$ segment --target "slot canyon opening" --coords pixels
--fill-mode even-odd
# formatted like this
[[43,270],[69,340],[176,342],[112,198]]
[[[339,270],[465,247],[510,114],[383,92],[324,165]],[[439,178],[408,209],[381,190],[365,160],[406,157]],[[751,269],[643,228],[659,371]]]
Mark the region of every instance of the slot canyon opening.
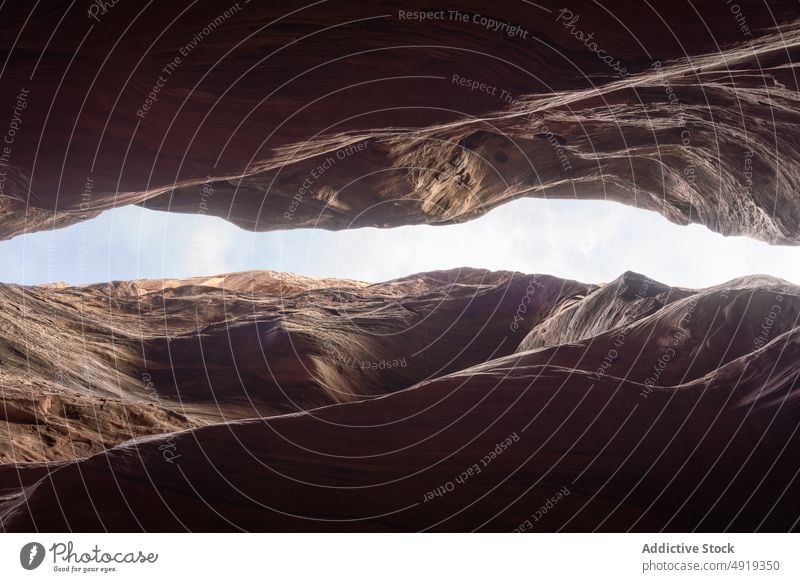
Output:
[[[800,301],[798,248],[718,235],[701,226],[678,226],[654,213],[608,202],[524,199],[503,205],[482,217],[460,225],[251,233],[218,218],[123,207],[66,228],[23,235],[0,244],[4,280],[97,285],[0,285],[0,459],[18,474],[19,487],[36,483],[43,460],[64,469],[47,474],[59,495],[77,496],[75,474],[86,476],[91,503],[112,509],[118,502],[103,480],[111,461],[114,473],[128,473],[122,494],[127,500],[145,479],[156,483],[143,502],[170,490],[176,465],[193,488],[171,505],[192,528],[209,527],[194,503],[197,487],[209,494],[221,466],[262,503],[286,476],[292,483],[309,478],[325,483],[343,521],[361,511],[362,489],[371,490],[375,473],[407,507],[422,507],[424,524],[452,518],[428,509],[435,488],[452,477],[453,467],[471,467],[475,448],[495,452],[491,465],[517,496],[581,442],[590,448],[533,491],[536,497],[565,488],[580,505],[560,504],[558,528],[582,530],[598,520],[580,513],[614,467],[634,463],[622,480],[623,492],[641,490],[670,506],[641,522],[647,529],[675,520],[683,528],[697,519],[696,504],[688,504],[684,482],[675,480],[673,456],[700,443],[712,451],[691,464],[714,491],[730,488],[738,498],[753,487],[747,479],[729,479],[730,471],[750,467],[746,475],[763,475],[796,437],[792,418],[800,358]],[[765,498],[776,506],[794,501],[782,495],[798,464],[786,461]],[[320,488],[313,482],[309,493],[298,489],[286,506],[300,514],[317,509]],[[740,506],[725,504],[701,520],[719,529]],[[752,431],[774,420],[774,436],[752,445]],[[151,528],[172,529],[170,518],[143,510]],[[668,482],[666,489],[636,482],[650,470]],[[353,497],[339,478],[366,480]],[[794,513],[784,511],[772,523],[791,529]],[[610,527],[636,529],[644,512]],[[28,529],[27,513],[8,520],[12,529]],[[730,447],[737,461],[709,468]],[[261,527],[260,517],[237,516],[250,530]],[[68,517],[95,528],[93,512]],[[764,514],[760,509],[742,517],[747,528]],[[530,464],[530,450],[546,450],[541,464]],[[34,490],[35,503],[49,503],[49,491]],[[268,527],[282,528],[294,521],[269,518]],[[514,512],[501,525],[513,528],[521,518]],[[396,468],[372,460],[397,456]],[[354,470],[329,469],[330,459]],[[129,522],[112,514],[117,528]],[[227,512],[228,500],[214,501]]]
[[599,201],[524,198],[507,203],[478,218],[456,225],[421,225],[390,228],[364,228],[335,231],[308,229],[252,233],[214,216],[153,211],[134,206],[119,207],[94,218],[64,228],[21,235],[0,243],[0,282],[23,284],[63,283],[73,285],[142,279],[177,279],[255,270],[270,270],[312,277],[345,279],[376,283],[424,272],[465,267],[546,274],[591,283],[607,283],[626,271],[635,271],[672,286],[699,288],[722,284],[734,278],[757,274],[771,275],[793,283],[800,281],[800,247],[772,245],[745,237],[722,236],[701,225],[678,225],[653,212],[613,202]]

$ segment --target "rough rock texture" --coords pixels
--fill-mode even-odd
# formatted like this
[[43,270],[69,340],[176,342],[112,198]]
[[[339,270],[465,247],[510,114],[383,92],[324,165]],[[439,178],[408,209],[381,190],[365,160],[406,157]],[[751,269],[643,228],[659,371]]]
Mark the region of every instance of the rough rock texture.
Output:
[[[163,210],[212,213],[254,230],[317,226],[330,229],[464,221],[518,196],[605,198],[657,211],[678,223],[698,222],[724,234],[743,234],[776,243],[800,244],[800,145],[797,134],[800,113],[796,63],[800,41],[800,11],[795,0],[741,1],[736,14],[727,2],[638,2],[620,0],[553,2],[440,1],[441,18],[421,22],[401,13],[413,9],[406,1],[298,3],[201,1],[150,4],[148,9],[127,2],[87,15],[87,6],[62,0],[41,4],[5,3],[0,11],[3,93],[0,97],[0,134],[15,124],[0,190],[0,237],[82,220],[113,206],[136,203]],[[510,25],[494,31],[481,17]],[[466,22],[449,14],[452,9],[467,15]]]
[[[339,372],[352,391],[341,403],[304,412],[211,424],[171,434],[141,437],[85,459],[44,464],[22,463],[0,466],[0,520],[5,530],[336,530],[645,531],[798,530],[800,519],[797,380],[800,375],[800,288],[770,277],[748,277],[706,290],[673,289],[631,272],[601,287],[547,277],[477,271],[430,273],[368,287],[348,281],[330,288],[302,289],[302,281],[284,298],[250,288],[275,289],[277,274],[248,274],[168,285],[151,282],[78,289],[27,289],[52,303],[67,293],[110,303],[115,314],[124,313],[125,297],[155,298],[169,306],[153,315],[176,332],[169,337],[214,338],[214,325],[203,321],[192,331],[187,311],[205,316],[229,308],[231,339],[248,319],[235,310],[243,302],[265,322],[270,309],[283,309],[286,334],[298,338],[300,360],[316,350],[330,322],[346,316],[362,325],[339,349],[370,343],[371,354],[390,344],[393,354],[425,337],[424,357],[410,357],[401,378],[383,369],[374,375]],[[267,349],[262,360],[283,369],[284,352]],[[327,385],[308,381],[305,392],[331,396]],[[327,349],[329,370],[339,355]],[[202,370],[203,360],[195,349],[195,369]],[[457,344],[471,349],[454,357]],[[326,303],[322,296],[348,297]]]
[[[11,531],[198,530],[783,531],[800,529],[798,381],[800,370],[800,287],[759,275],[703,290],[672,288],[632,272],[602,286],[538,275],[465,269],[419,274],[379,284],[251,272],[183,280],[118,282],[80,287],[0,285],[0,529]],[[84,4],[59,1],[0,5],[0,238],[73,223],[120,205],[220,216],[248,229],[381,227],[466,221],[519,196],[609,199],[660,212],[671,220],[785,244],[800,244],[800,93],[795,62],[800,52],[800,10],[794,0],[701,3],[621,1],[443,2],[422,22],[406,2],[200,2]]]
[[[167,432],[200,424],[304,410],[390,392],[515,351],[529,329],[569,297],[585,294],[592,286],[550,277],[464,269],[419,275],[375,285],[345,280],[319,280],[272,272],[244,273],[186,280],[118,282],[84,287],[49,286],[41,287],[0,286],[0,438],[0,461],[74,458],[97,452],[134,436]],[[520,306],[529,289],[538,293],[525,301],[524,313]]]

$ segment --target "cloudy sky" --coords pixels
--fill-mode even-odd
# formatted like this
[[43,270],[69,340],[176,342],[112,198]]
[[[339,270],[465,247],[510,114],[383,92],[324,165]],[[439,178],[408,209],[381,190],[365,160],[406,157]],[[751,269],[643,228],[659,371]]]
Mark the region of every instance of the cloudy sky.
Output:
[[289,271],[312,276],[328,276],[380,281],[423,271],[467,266],[550,274],[596,283],[610,281],[626,270],[634,270],[671,285],[700,287],[721,283],[737,276],[763,272],[800,284],[800,248],[774,247],[744,238],[721,237],[700,226],[678,227],[657,214],[609,202],[525,199],[513,202],[467,224],[440,227],[414,226],[385,230],[369,228],[340,232],[305,229],[285,232],[249,233],[214,217],[148,211],[132,206],[110,211],[93,220],[64,229],[26,235],[0,243],[0,281],[31,284],[62,281],[73,284],[141,278],[176,278],[253,269]]

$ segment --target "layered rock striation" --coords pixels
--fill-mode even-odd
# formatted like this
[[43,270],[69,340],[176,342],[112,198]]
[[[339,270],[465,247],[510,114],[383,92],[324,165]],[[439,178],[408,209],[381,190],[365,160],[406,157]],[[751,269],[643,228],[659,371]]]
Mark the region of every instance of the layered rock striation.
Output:
[[[136,531],[420,531],[796,531],[800,518],[798,487],[797,380],[800,373],[800,288],[770,277],[748,277],[703,290],[671,288],[632,272],[599,287],[542,276],[463,270],[423,274],[376,285],[340,281],[324,288],[271,273],[253,273],[182,282],[139,282],[99,287],[25,290],[43,301],[66,303],[64,293],[112,309],[117,370],[140,367],[121,360],[127,355],[121,321],[134,305],[156,300],[164,306],[143,319],[150,328],[158,321],[169,334],[151,329],[135,345],[172,345],[176,356],[176,391],[159,394],[162,409],[184,413],[187,424],[175,432],[136,438],[83,458],[4,465],[0,471],[0,519],[5,530]],[[230,347],[251,368],[259,361],[274,372],[246,385],[244,372],[215,376],[214,361],[223,361]],[[349,366],[366,354],[405,358],[406,365]],[[274,398],[284,384],[296,412],[282,413],[288,402]],[[213,404],[194,378],[207,373]],[[215,339],[222,312],[227,314],[225,341]],[[194,375],[180,345],[194,345]],[[8,426],[24,425],[30,419],[14,416]],[[77,389],[54,389],[53,400]],[[93,329],[97,346],[109,340]],[[277,321],[287,339],[278,342]]]
[[782,245],[800,242],[797,54],[800,34],[796,2],[784,1],[703,4],[701,12],[689,1],[652,4],[619,0],[556,2],[444,2],[431,11],[410,10],[406,2],[240,3],[207,1],[145,7],[121,2],[105,10],[59,1],[33,7],[18,3],[3,7],[0,114],[0,131],[12,140],[3,156],[0,189],[0,237],[69,224],[119,205],[140,204],[152,209],[217,215],[250,230],[446,224],[471,219],[520,196],[613,200],[659,212],[676,223],[699,223],[724,234],[746,235]]

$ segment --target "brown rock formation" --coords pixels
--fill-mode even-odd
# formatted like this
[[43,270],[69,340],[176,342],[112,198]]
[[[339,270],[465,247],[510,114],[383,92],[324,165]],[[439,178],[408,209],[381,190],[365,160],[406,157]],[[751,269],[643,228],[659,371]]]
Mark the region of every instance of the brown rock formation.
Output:
[[420,22],[405,2],[364,3],[337,0],[320,4],[203,1],[152,5],[147,10],[128,2],[88,15],[86,6],[57,1],[31,9],[25,2],[3,5],[0,27],[3,59],[0,133],[13,130],[0,187],[0,237],[70,223],[117,205],[136,203],[163,210],[212,213],[254,230],[317,226],[330,229],[464,221],[518,196],[605,198],[657,211],[678,223],[697,222],[725,234],[743,234],[781,244],[800,243],[798,89],[795,63],[800,35],[797,4],[793,0],[741,1],[736,15],[726,2],[704,3],[700,10],[689,1],[644,3],[620,0],[489,4],[474,0],[440,3],[435,14]]
[[[631,272],[600,288],[546,277],[476,271],[430,273],[377,285],[342,284],[326,289],[303,289],[282,298],[248,292],[254,286],[274,288],[278,274],[252,274],[180,284],[136,283],[79,289],[32,289],[50,302],[64,301],[64,294],[86,295],[88,304],[108,297],[116,322],[131,304],[128,297],[165,303],[155,315],[179,337],[215,338],[211,315],[228,309],[231,345],[237,355],[247,351],[247,335],[238,336],[244,312],[255,310],[271,331],[266,314],[282,302],[286,335],[298,338],[296,358],[319,364],[321,357],[351,392],[332,399],[330,387],[309,373],[303,402],[316,405],[313,393],[342,403],[305,412],[221,423],[127,442],[91,458],[53,463],[8,465],[0,473],[0,519],[6,530],[403,530],[580,531],[797,530],[800,516],[796,381],[800,372],[800,288],[769,277],[749,277],[705,290],[672,289]],[[427,340],[423,357],[409,357],[407,369],[353,372],[335,366],[338,348],[355,355],[366,341],[371,354],[420,350],[420,338]],[[264,351],[263,362],[277,362],[275,379],[290,383],[306,373],[285,363],[277,339]],[[344,315],[360,324],[361,334],[336,325],[349,339],[321,354],[315,350]],[[520,305],[529,306],[513,337],[508,331]],[[209,359],[195,350],[195,370],[201,370]],[[224,415],[227,394],[221,389],[217,412]],[[184,406],[204,401],[192,390]],[[229,398],[237,416],[237,394]],[[457,344],[471,348],[458,355]],[[253,384],[254,400],[262,395]]]
[[[181,281],[140,281],[78,287],[51,286],[39,287],[1,286],[0,379],[4,395],[7,444],[0,451],[3,461],[74,458],[101,450],[129,438],[215,422],[298,411],[385,394],[513,352],[531,327],[543,320],[557,304],[594,287],[550,277],[464,269],[419,275],[372,286],[355,281],[319,280],[272,272],[242,273]],[[41,403],[54,401],[52,415]]]
[[0,417],[10,423],[31,424],[37,424],[40,422],[45,421],[52,406],[52,396],[47,396],[43,398],[32,397],[29,399],[4,399],[0,400],[1,404]]
[[[419,274],[379,284],[253,272],[179,280],[118,282],[80,287],[0,285],[0,530],[200,530],[780,531],[800,529],[797,380],[800,375],[800,287],[759,275],[703,290],[672,288],[632,272],[602,286],[538,275],[463,269]],[[32,6],[17,2],[0,6],[0,238],[77,222],[120,204],[219,216],[251,230],[463,222],[518,196],[609,199],[660,212],[671,220],[785,244],[800,244],[800,95],[795,62],[800,50],[800,9],[790,0],[703,3],[701,12],[686,0],[658,4],[625,1],[449,2],[421,14],[403,2],[225,2],[83,5],[58,0]]]

